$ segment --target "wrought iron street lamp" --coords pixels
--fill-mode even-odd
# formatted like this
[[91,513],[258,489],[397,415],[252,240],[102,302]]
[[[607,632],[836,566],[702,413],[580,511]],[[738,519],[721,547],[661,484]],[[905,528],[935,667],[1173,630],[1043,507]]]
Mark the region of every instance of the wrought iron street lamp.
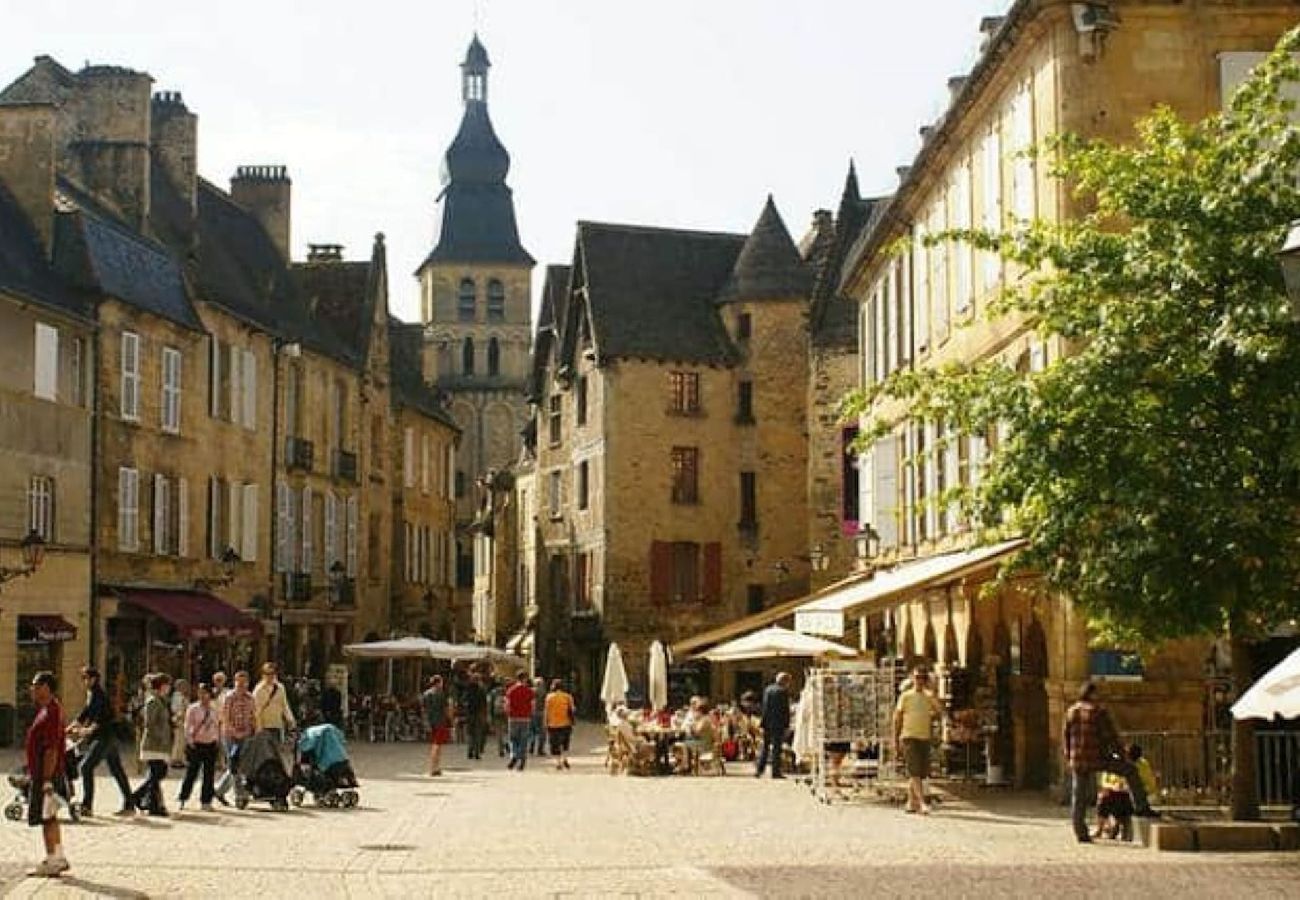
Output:
[[809,556],[810,563],[813,570],[819,572],[823,572],[828,569],[830,561],[829,555],[826,551],[822,543],[819,542],[812,547]]
[[880,537],[878,533],[870,523],[864,523],[855,537],[855,550],[857,559],[861,564],[866,564],[878,556],[880,548]]
[[22,565],[15,567],[0,566],[0,584],[4,583],[19,577],[26,577],[31,575],[39,568],[43,561],[46,547],[46,541],[36,530],[30,530],[20,543]]

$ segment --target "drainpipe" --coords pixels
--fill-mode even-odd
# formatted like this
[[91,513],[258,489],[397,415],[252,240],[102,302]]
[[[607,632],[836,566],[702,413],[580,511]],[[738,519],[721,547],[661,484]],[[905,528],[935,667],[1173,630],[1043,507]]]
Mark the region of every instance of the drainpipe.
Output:
[[[279,413],[280,393],[281,349],[288,342],[274,335],[271,339],[272,361],[272,384],[273,388],[271,433],[270,478],[268,485],[268,507],[271,512],[269,534],[270,539],[267,600],[265,610],[266,621],[270,621],[276,605],[276,591],[278,523],[279,510],[278,471],[279,446],[281,441]],[[279,665],[282,653],[283,632],[283,617],[281,612],[278,622],[274,647],[274,661]]]
[[89,625],[88,660],[102,672],[106,672],[106,659],[99,659],[102,649],[99,645],[100,609],[98,590],[98,566],[100,546],[98,522],[100,473],[99,468],[102,457],[100,419],[101,409],[99,377],[101,335],[97,320],[91,330],[91,342],[89,385],[91,393],[90,404],[89,517]]

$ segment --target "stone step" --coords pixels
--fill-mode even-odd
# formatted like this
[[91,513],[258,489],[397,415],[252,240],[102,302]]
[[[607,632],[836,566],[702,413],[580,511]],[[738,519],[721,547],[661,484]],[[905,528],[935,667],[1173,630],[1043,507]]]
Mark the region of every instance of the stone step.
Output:
[[1145,821],[1139,824],[1135,821],[1135,840],[1158,851],[1195,852],[1267,852],[1300,850],[1300,824],[1280,822],[1191,822]]

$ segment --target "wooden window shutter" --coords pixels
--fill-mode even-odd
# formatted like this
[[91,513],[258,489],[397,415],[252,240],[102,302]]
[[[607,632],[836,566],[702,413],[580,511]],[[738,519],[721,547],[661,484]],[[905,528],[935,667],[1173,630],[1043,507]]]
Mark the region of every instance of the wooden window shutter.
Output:
[[705,602],[711,604],[720,602],[722,595],[721,543],[714,542],[703,545],[703,594]]
[[672,576],[672,545],[668,542],[654,541],[651,545],[650,576],[651,588],[651,601],[656,605],[667,605],[671,596]]

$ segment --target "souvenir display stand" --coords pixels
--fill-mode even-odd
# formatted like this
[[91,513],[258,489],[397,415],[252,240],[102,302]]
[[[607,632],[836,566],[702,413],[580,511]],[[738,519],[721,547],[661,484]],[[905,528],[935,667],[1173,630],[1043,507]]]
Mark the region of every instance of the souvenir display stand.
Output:
[[899,684],[905,676],[903,667],[891,659],[878,663],[840,663],[827,667],[808,670],[804,688],[812,691],[811,740],[807,743],[812,747],[811,790],[818,800],[825,803],[862,798],[879,793],[883,786],[899,781],[892,739],[892,724]]

